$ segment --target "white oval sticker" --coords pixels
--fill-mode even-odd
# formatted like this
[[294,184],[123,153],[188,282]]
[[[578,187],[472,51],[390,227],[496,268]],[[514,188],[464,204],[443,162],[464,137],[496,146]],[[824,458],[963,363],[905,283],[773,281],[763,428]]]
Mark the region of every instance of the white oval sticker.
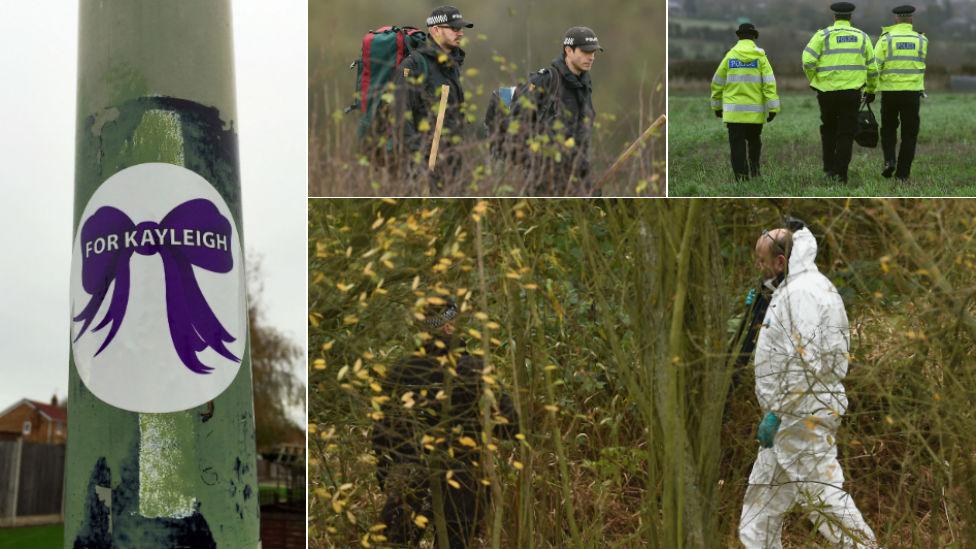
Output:
[[82,214],[73,245],[71,280],[72,353],[81,380],[98,398],[120,409],[151,413],[176,412],[204,404],[222,393],[236,377],[243,356],[247,334],[247,314],[241,241],[231,211],[214,187],[198,174],[183,167],[162,163],[145,163],[122,170],[105,181],[92,196]]

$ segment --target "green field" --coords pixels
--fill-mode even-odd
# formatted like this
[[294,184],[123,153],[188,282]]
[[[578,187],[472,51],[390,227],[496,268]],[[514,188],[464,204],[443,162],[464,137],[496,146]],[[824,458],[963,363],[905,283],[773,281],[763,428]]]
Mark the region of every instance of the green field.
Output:
[[58,549],[63,547],[63,524],[0,529],[0,549]]
[[[783,111],[763,130],[762,178],[739,183],[734,182],[730,165],[727,131],[722,123],[712,115],[707,96],[671,95],[669,99],[669,196],[976,196],[976,167],[972,161],[976,150],[976,94],[934,93],[922,101],[921,127],[911,181],[904,183],[880,177],[883,160],[880,148],[868,149],[855,145],[849,174],[850,182],[845,185],[827,181],[822,174],[819,112],[814,92],[782,95]],[[873,106],[880,123],[880,96]]]

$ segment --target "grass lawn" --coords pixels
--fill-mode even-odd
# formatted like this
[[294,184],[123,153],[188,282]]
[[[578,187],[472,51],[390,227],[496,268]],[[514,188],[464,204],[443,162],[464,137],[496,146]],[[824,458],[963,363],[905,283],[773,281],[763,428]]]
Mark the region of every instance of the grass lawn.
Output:
[[[907,183],[880,177],[883,160],[881,148],[867,149],[855,144],[848,185],[829,182],[822,176],[819,111],[815,94],[810,92],[782,94],[783,111],[763,129],[762,175],[760,179],[737,183],[732,178],[726,127],[711,113],[708,95],[670,95],[669,100],[669,196],[976,196],[976,100],[976,94],[933,93],[921,103],[921,126],[911,180]],[[872,106],[880,122],[880,96]]]
[[64,528],[62,524],[51,525],[0,529],[0,549],[60,549],[63,545]]
[[286,501],[288,492],[287,487],[282,486],[277,488],[275,485],[259,485],[259,502],[262,504],[270,503],[278,501]]

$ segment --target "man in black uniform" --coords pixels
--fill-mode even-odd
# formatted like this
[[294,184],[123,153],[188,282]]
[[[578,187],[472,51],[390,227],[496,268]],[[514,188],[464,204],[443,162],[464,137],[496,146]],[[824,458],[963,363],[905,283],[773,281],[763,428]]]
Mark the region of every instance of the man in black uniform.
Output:
[[[373,447],[378,459],[377,478],[387,497],[380,519],[386,526],[384,534],[395,547],[417,548],[424,531],[417,521],[417,516],[424,516],[437,535],[432,481],[440,484],[448,547],[439,549],[466,549],[477,530],[490,500],[490,494],[480,480],[485,476],[480,471],[480,448],[471,446],[482,442],[479,404],[482,394],[482,360],[466,353],[464,342],[454,334],[454,323],[459,311],[452,301],[441,305],[430,305],[425,312],[421,328],[432,336],[421,349],[392,366],[383,388],[390,399],[382,408],[384,417],[373,426]],[[511,439],[517,432],[517,413],[509,395],[496,389],[498,395],[495,434]]]
[[[526,130],[513,144],[516,149],[514,156],[527,170],[534,183],[531,194],[550,195],[589,194],[591,190],[590,155],[593,127],[596,115],[592,102],[592,82],[589,74],[598,51],[603,51],[593,30],[586,27],[572,27],[565,33],[561,55],[552,61],[551,65],[531,75],[527,85],[518,87],[512,101],[512,120]],[[530,107],[523,103],[523,97],[529,101]]]
[[460,143],[465,128],[464,93],[460,83],[461,69],[466,54],[460,46],[466,28],[472,28],[474,24],[464,19],[457,7],[443,6],[435,9],[427,19],[428,39],[423,46],[414,50],[399,66],[396,82],[396,108],[401,140],[399,148],[401,154],[410,155],[415,171],[426,170],[436,122],[442,84],[449,86],[448,100],[433,181],[436,186],[443,186],[445,179],[455,178],[460,168],[460,158],[455,146]]

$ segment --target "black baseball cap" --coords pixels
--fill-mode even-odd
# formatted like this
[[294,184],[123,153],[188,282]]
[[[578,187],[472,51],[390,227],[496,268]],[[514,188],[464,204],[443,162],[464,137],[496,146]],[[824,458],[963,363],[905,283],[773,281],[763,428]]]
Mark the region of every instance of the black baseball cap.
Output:
[[916,10],[915,6],[907,5],[904,5],[893,8],[892,13],[903,16],[912,15]]
[[753,24],[749,23],[742,23],[738,28],[735,33],[738,37],[742,38],[746,38],[750,37],[754,39],[758,38],[759,32]]
[[830,5],[830,8],[833,13],[840,15],[847,15],[852,14],[855,10],[855,5],[849,2],[837,2]]
[[587,52],[600,51],[605,51],[600,45],[597,37],[593,30],[587,27],[577,26],[567,30],[564,36],[563,45],[575,48],[580,48]]
[[463,28],[473,28],[474,24],[464,19],[459,9],[453,6],[445,5],[434,9],[426,21],[427,27],[442,26],[448,26],[456,30]]

